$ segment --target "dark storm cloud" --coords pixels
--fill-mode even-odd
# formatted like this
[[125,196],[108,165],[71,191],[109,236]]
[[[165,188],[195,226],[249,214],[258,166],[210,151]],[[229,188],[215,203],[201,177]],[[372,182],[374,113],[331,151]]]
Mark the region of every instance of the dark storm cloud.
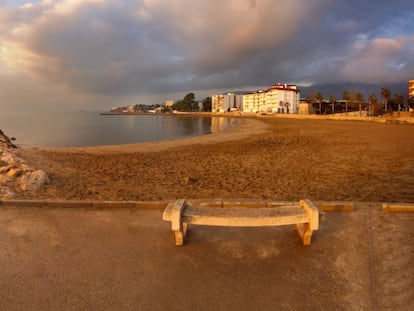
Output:
[[14,87],[0,89],[0,97],[9,98],[21,82],[27,94],[64,94],[66,98],[86,96],[90,100],[106,97],[122,100],[143,94],[164,94],[194,90],[239,89],[254,86],[267,86],[275,82],[313,83],[338,82],[363,82],[380,83],[404,81],[412,77],[414,66],[414,16],[411,2],[407,0],[377,1],[290,0],[286,1],[264,0],[195,1],[185,0],[166,1],[158,0],[128,1],[94,0],[33,1],[17,9],[0,5],[0,79],[13,82]]

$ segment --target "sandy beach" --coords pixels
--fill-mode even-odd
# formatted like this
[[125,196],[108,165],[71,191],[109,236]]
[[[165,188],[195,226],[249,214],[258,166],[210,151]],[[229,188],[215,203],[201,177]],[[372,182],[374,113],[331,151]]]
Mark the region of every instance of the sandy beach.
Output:
[[17,198],[34,198],[100,200],[167,200],[179,198],[249,198],[283,200],[295,200],[306,198],[313,200],[349,200],[363,202],[414,202],[414,125],[386,124],[370,122],[294,119],[267,117],[240,118],[240,125],[224,131],[203,136],[173,141],[128,145],[82,148],[44,149],[35,148],[18,150],[19,155],[28,161],[31,166],[46,171],[52,182],[36,193],[26,192],[17,192]]

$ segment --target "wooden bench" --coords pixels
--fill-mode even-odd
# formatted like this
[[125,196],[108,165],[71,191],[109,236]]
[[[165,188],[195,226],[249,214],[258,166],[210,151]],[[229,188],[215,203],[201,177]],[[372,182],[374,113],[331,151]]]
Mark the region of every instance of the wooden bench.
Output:
[[[211,205],[215,207],[210,207],[208,203],[204,202],[195,206],[188,204],[185,199],[179,199],[169,203],[163,213],[162,220],[171,222],[171,228],[174,234],[175,242],[176,246],[182,246],[185,242],[186,235],[189,224],[195,225],[218,226],[243,227],[280,226],[281,225],[295,225],[296,230],[304,245],[310,245],[313,231],[318,230],[319,226],[319,209],[309,200],[302,200],[297,203],[285,202],[267,202],[260,204],[249,204],[250,202],[243,203],[243,201],[228,205],[224,204],[219,204],[214,200]],[[259,207],[247,207],[249,206],[261,206]]]

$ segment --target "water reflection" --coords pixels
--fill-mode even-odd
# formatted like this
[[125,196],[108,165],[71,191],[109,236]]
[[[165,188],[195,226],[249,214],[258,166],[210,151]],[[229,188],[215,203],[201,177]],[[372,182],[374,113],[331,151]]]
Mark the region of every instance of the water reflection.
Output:
[[213,117],[209,120],[211,120],[211,133],[213,133],[219,131],[235,126],[239,121],[239,120],[229,118],[221,117]]

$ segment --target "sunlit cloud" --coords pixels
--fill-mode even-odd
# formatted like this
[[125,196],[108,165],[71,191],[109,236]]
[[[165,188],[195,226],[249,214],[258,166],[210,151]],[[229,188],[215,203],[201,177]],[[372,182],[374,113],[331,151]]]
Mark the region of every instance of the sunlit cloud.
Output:
[[[216,90],[258,88],[268,86],[276,82],[302,83],[308,85],[316,83],[341,83],[348,82],[363,83],[400,82],[412,78],[414,47],[414,22],[411,1],[397,0],[391,5],[385,1],[356,1],[339,2],[328,0],[301,1],[252,0],[206,1],[172,0],[45,0],[41,1],[23,1],[13,6],[0,5],[0,80],[5,82],[2,93],[12,97],[14,91],[24,87],[26,93],[43,97],[41,102],[61,96],[60,104],[70,104],[83,98],[96,107],[103,102],[121,102],[135,98],[149,100],[154,97],[158,102],[167,97],[196,90],[208,95]],[[367,12],[375,4],[375,10]],[[47,96],[48,90],[55,95]]]
[[0,45],[0,64],[10,72],[19,73],[24,73],[30,75],[43,76],[55,73],[58,69],[59,61],[56,59],[42,55],[37,54],[16,43],[1,42]]
[[413,74],[414,62],[413,56],[408,56],[407,51],[413,51],[414,43],[414,36],[400,36],[392,39],[388,38],[378,38],[371,41],[368,41],[363,44],[360,42],[353,47],[353,52],[341,68],[340,74],[345,81],[366,82],[376,83],[387,82],[394,82],[400,80],[407,80]]

